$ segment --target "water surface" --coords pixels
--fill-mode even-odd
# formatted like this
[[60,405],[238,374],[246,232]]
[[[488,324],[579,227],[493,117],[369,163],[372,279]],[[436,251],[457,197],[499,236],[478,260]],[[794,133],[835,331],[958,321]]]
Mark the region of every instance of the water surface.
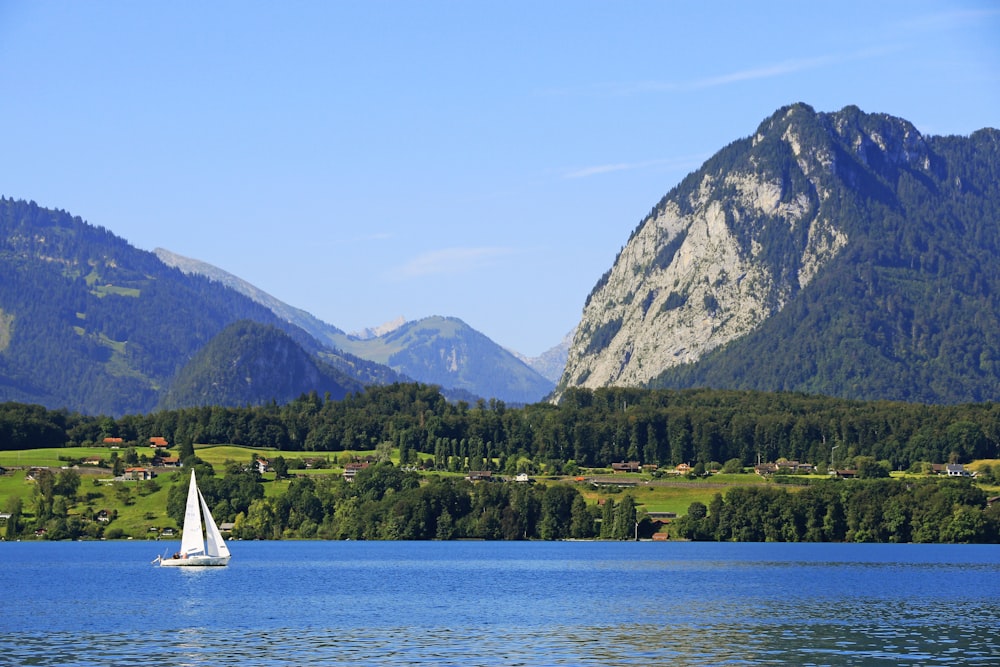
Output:
[[151,542],[0,543],[0,587],[5,603],[0,623],[0,665],[437,665],[1000,665],[1000,549],[996,546],[543,542],[234,542],[232,563],[226,568],[158,568],[149,561],[177,545]]

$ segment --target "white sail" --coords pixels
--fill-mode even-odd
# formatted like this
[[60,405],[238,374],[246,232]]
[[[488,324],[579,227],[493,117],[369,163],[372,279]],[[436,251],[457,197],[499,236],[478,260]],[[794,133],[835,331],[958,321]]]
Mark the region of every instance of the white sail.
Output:
[[[181,545],[181,551],[170,557],[159,557],[153,562],[163,566],[226,566],[231,558],[230,551],[225,543],[203,496],[198,488],[194,471],[192,471],[187,500]],[[203,519],[206,524],[203,532],[202,527]],[[206,533],[208,540],[206,546]]]
[[186,506],[184,522],[182,529],[181,553],[187,556],[204,552],[204,540],[202,530],[202,519],[199,500],[200,493],[197,487],[194,470],[192,470]]
[[230,557],[230,553],[228,548],[199,489],[198,494],[205,521],[206,536],[207,538],[206,547],[206,551],[209,556],[218,557]]

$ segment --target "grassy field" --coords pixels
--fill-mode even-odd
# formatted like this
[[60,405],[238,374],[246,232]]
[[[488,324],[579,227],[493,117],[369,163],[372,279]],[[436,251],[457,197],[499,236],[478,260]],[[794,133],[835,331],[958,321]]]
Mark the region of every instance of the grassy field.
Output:
[[220,475],[223,471],[224,466],[229,463],[248,463],[253,459],[258,457],[269,458],[282,453],[278,450],[265,448],[252,448],[230,445],[195,445],[195,452],[196,456],[214,467]]
[[[110,472],[104,471],[83,470],[81,474],[81,481],[77,494],[78,501],[70,510],[70,514],[80,515],[89,510],[118,509],[118,517],[113,525],[126,535],[135,538],[154,537],[149,528],[177,528],[176,523],[166,516],[167,495],[172,485],[184,483],[185,479],[181,471],[159,476],[153,485],[143,482],[126,482],[119,485],[106,484],[100,480],[110,478]],[[32,519],[34,511],[35,483],[27,479],[28,470],[16,470],[0,476],[0,509],[6,508],[10,497],[20,497],[23,504],[23,513],[27,519]],[[128,505],[124,501],[125,489],[128,493]]]
[[74,447],[72,448],[46,448],[18,451],[0,451],[0,467],[8,468],[25,466],[52,467],[60,467],[68,464],[72,460],[79,460],[96,456],[106,459],[110,458],[112,450],[106,447]]

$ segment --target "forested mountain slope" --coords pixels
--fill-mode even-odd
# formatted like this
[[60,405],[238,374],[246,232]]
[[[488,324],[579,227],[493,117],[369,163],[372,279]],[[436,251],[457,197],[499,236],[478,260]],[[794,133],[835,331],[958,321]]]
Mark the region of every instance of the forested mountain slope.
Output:
[[799,103],[778,111],[751,135],[724,148],[668,193],[639,225],[613,265],[589,295],[559,388],[615,385],[805,391],[843,397],[948,403],[995,400],[1000,396],[1000,156],[1000,131],[985,128],[967,137],[924,137],[906,120],[849,107],[835,113],[819,113]]
[[279,403],[285,403],[299,397],[305,388],[335,400],[341,399],[349,392],[363,390],[362,383],[327,365],[308,353],[285,333],[273,326],[259,324],[249,320],[242,320],[228,326],[195,354],[191,361],[180,370],[158,407],[169,409],[190,406],[254,405],[273,400]]
[[[280,320],[269,309],[218,283],[165,266],[153,253],[138,250],[106,229],[89,224],[63,211],[42,208],[31,202],[0,198],[0,401],[12,400],[96,414],[142,413],[155,407],[177,373],[195,354],[227,326],[239,320],[251,320],[281,328],[311,355],[323,354],[327,360],[364,382],[378,375],[376,364],[334,354],[300,329]],[[392,380],[399,376],[384,368]],[[318,388],[303,385],[302,392]]]

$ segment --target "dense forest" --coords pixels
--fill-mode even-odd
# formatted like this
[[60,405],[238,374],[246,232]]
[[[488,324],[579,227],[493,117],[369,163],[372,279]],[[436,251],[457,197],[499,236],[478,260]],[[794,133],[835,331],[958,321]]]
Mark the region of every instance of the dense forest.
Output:
[[[474,538],[499,540],[544,539],[637,539],[651,536],[658,529],[630,494],[605,498],[601,505],[588,505],[576,487],[563,484],[473,483],[460,479],[436,477],[422,485],[417,475],[385,464],[361,470],[353,483],[330,477],[294,479],[287,493],[275,499],[256,498],[242,506],[233,506],[232,496],[220,492],[217,506],[235,520],[233,535],[245,539],[280,539],[284,537],[335,539],[447,539]],[[729,541],[952,543],[996,543],[1000,537],[1000,502],[987,507],[986,494],[968,480],[917,480],[878,479],[852,481],[825,480],[795,492],[773,486],[731,488],[708,504],[694,502],[686,515],[669,525],[667,535],[683,539]],[[183,484],[171,491],[172,513],[179,520],[183,515]],[[229,486],[238,475],[228,475],[216,487]]]
[[[292,480],[287,492],[276,498],[266,498],[255,473],[236,463],[223,477],[199,476],[203,491],[215,514],[234,521],[233,536],[243,539],[280,539],[284,537],[335,539],[448,539],[471,538],[519,540],[605,537],[623,540],[635,534],[636,508],[630,497],[617,505],[609,504],[613,516],[602,531],[598,514],[588,507],[577,489],[559,484],[472,483],[456,477],[435,477],[423,485],[419,475],[386,463],[363,468],[349,484],[339,476],[299,477]],[[184,513],[185,485],[171,489],[168,512],[180,523]]]
[[[472,483],[462,479],[435,477],[424,485],[417,474],[384,464],[362,469],[351,484],[338,477],[296,478],[280,498],[264,499],[262,489],[244,467],[236,466],[223,478],[210,478],[205,497],[214,498],[217,512],[234,520],[233,535],[244,539],[318,538],[327,539],[448,539],[473,538],[500,540],[543,539],[635,539],[649,536],[658,529],[630,494],[605,498],[601,505],[588,505],[577,488],[564,484]],[[850,482],[825,480],[793,492],[776,486],[733,487],[707,505],[694,502],[686,515],[668,526],[673,538],[730,541],[956,543],[996,543],[1000,537],[1000,502],[987,507],[986,494],[967,479],[939,480],[872,479]],[[184,513],[184,484],[171,489],[170,512],[179,523]]]
[[786,459],[828,466],[845,466],[859,456],[873,457],[891,470],[908,469],[921,463],[965,462],[998,456],[1000,437],[1000,405],[991,403],[941,406],[875,401],[853,401],[795,393],[709,390],[575,389],[566,392],[560,405],[541,403],[515,408],[498,401],[448,402],[436,386],[412,383],[372,387],[337,401],[311,393],[288,403],[238,408],[208,407],[164,411],[118,418],[89,416],[16,403],[0,404],[0,449],[12,449],[101,443],[106,436],[142,444],[155,435],[179,445],[228,443],[294,452],[326,452],[371,450],[384,443],[399,449],[402,463],[415,462],[421,453],[441,470],[494,470],[509,473],[526,469],[572,472],[574,466],[599,467],[627,459],[657,466],[737,461],[743,465]]
[[733,488],[724,496],[717,494],[710,504],[693,503],[688,513],[672,526],[676,536],[689,539],[726,541],[956,543],[996,543],[1000,537],[1000,503],[987,507],[986,494],[967,480],[929,480],[871,479],[845,484],[827,480],[794,492],[774,486]]

